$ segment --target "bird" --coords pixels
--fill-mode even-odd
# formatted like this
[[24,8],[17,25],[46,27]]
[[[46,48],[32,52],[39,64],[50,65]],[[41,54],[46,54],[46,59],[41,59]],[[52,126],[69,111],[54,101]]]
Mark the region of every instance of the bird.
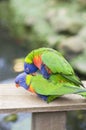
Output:
[[43,48],[39,48],[32,51],[26,55],[24,63],[24,72],[26,72],[28,74],[32,74],[39,70],[40,70],[40,72],[43,76],[44,78],[49,79],[49,77],[53,74],[57,74],[55,75],[59,74],[63,77],[67,79],[71,82],[77,85],[81,85],[83,86],[83,85],[79,78],[75,73],[72,67],[69,63],[63,56],[61,53],[56,50],[55,49],[42,47]]
[[49,103],[56,99],[57,98],[61,97],[62,95],[69,94],[78,94],[84,97],[86,97],[86,89],[83,87],[79,85],[77,85],[71,82],[69,82],[69,80],[63,77],[59,74],[54,75],[52,74],[49,78],[49,79],[44,78],[40,73],[39,75],[39,73],[35,75],[27,74],[24,72],[20,73],[20,74],[16,76],[15,81],[16,87],[22,86],[20,87],[22,87],[26,90],[35,94],[42,99],[48,103]]

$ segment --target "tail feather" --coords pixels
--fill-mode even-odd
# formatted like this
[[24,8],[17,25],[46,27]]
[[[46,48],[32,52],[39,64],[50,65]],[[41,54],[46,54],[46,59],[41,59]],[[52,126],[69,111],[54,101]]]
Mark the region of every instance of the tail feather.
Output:
[[77,85],[80,85],[84,87],[84,86],[78,77],[74,75],[68,75],[70,76],[66,75],[63,75],[62,73],[62,76],[73,83]]
[[[80,89],[76,91],[69,94],[76,94],[81,95],[81,96],[86,98],[86,89]],[[49,103],[58,98],[62,96],[64,94],[60,95],[53,95],[47,96],[47,101],[46,99],[47,103]]]

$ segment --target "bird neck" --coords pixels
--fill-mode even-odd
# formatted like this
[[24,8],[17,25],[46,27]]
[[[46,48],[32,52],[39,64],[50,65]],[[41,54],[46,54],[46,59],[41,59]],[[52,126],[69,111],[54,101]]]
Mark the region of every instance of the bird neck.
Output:
[[22,83],[21,87],[22,85],[23,87],[23,88],[27,90],[29,87],[26,83]]

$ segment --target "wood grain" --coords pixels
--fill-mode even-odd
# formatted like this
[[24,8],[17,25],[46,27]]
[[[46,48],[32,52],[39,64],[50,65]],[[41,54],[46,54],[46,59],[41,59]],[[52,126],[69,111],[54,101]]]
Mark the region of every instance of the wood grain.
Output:
[[[80,96],[81,95],[76,95],[72,94],[63,96],[50,103],[49,104],[39,98],[38,96],[34,95],[33,95],[22,88],[20,87],[21,88],[17,88],[16,89],[15,84],[0,84],[0,113],[7,112],[11,112],[9,113],[13,112],[11,113],[18,112],[47,112],[62,111],[79,110],[86,110],[86,99]],[[86,87],[86,81],[83,82]]]
[[66,119],[65,112],[49,112],[45,113],[41,112],[43,113],[39,112],[41,113],[33,113],[32,116],[33,117],[32,120],[32,130],[65,130],[66,126]]

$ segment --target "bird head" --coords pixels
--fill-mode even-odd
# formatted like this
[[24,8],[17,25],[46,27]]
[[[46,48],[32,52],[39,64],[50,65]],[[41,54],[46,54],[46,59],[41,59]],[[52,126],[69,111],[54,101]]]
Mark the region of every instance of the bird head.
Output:
[[20,87],[20,86],[26,89],[29,89],[30,84],[32,76],[33,75],[28,75],[24,72],[20,74],[16,77],[15,81],[16,87]]
[[33,63],[30,64],[25,62],[24,65],[24,70],[27,74],[31,74],[36,72],[38,69]]

